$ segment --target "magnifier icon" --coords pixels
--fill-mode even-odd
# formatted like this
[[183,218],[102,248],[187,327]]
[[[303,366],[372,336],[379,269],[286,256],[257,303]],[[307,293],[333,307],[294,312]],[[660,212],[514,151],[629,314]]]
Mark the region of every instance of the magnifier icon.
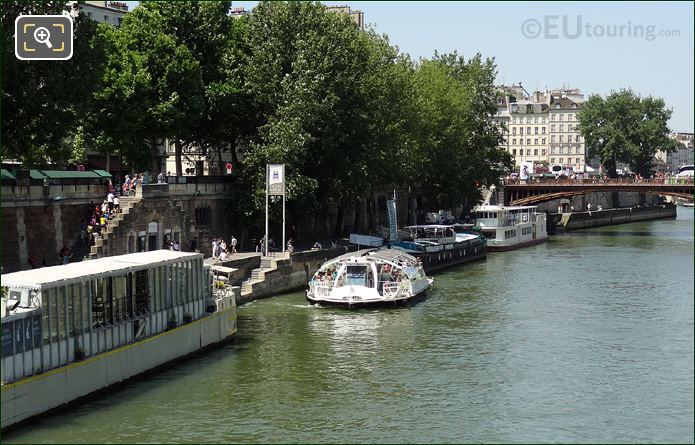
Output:
[[34,39],[39,43],[45,43],[49,49],[52,48],[52,45],[49,39],[50,39],[50,32],[44,27],[39,27],[34,31],[33,36],[34,34]]

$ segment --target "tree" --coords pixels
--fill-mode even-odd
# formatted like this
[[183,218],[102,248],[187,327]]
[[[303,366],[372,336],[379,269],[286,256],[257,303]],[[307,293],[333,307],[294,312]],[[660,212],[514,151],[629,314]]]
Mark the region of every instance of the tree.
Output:
[[673,111],[665,108],[664,100],[650,97],[644,98],[637,96],[629,89],[610,93],[604,100],[601,96],[593,95],[583,105],[578,115],[580,130],[584,138],[590,155],[598,156],[608,176],[612,178],[617,176],[617,162],[629,163],[631,170],[645,177],[652,176],[654,156],[657,150],[672,151],[678,147],[676,141],[668,137],[669,131],[667,124]]
[[415,72],[415,81],[419,114],[418,147],[424,160],[418,179],[425,188],[433,201],[444,207],[454,207],[462,204],[471,206],[482,198],[475,182],[492,184],[497,182],[504,168],[512,165],[511,156],[498,148],[502,137],[497,127],[491,118],[496,111],[494,84],[495,69],[494,62],[490,59],[483,61],[479,54],[467,61],[457,53],[443,55],[435,54],[434,59],[421,61]]
[[0,157],[17,159],[27,166],[41,167],[50,164],[63,164],[72,158],[74,146],[72,140],[86,112],[91,106],[91,94],[100,84],[99,75],[103,61],[103,49],[93,42],[96,31],[96,24],[81,12],[75,20],[73,57],[66,61],[19,61],[14,54],[14,29],[16,17],[21,14],[59,14],[70,11],[74,7],[61,1],[32,1],[28,2],[2,2],[2,52],[1,56],[2,112]]
[[[145,2],[126,16],[118,29],[103,29],[107,41],[108,56],[102,89],[96,93],[99,103],[92,117],[92,129],[97,131],[91,140],[104,151],[116,146],[124,157],[141,162],[147,158],[153,171],[159,171],[157,145],[158,139],[167,138],[177,141],[191,136],[200,118],[204,106],[201,65],[188,46],[180,41],[170,25],[167,13],[177,12],[172,9],[162,8],[162,4]],[[177,174],[181,175],[180,146],[177,142]],[[142,151],[143,139],[149,140],[149,153]]]

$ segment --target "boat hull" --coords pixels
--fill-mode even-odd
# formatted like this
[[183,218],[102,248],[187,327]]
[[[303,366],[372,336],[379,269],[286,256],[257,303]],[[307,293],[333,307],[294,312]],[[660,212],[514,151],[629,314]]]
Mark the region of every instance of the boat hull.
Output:
[[317,304],[321,306],[325,306],[340,307],[348,309],[371,308],[376,308],[380,307],[387,308],[410,306],[426,299],[426,294],[429,287],[410,297],[390,300],[349,301],[314,299],[308,296],[306,298],[309,303],[313,305]]
[[534,239],[529,240],[513,244],[500,246],[495,246],[489,243],[487,249],[491,252],[496,252],[509,251],[533,245],[541,244],[542,243],[548,241],[549,238],[546,235],[546,237]]

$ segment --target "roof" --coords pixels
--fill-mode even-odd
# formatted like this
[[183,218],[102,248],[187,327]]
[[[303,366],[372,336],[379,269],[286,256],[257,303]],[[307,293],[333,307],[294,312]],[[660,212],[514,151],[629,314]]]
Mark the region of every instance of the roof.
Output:
[[487,205],[480,205],[473,210],[478,211],[491,211],[514,210],[525,210],[536,209],[538,206],[509,206]]
[[93,170],[94,172],[95,173],[101,177],[107,177],[109,178],[113,176],[107,171],[105,170]]
[[67,179],[90,178],[99,178],[104,176],[99,174],[94,171],[87,171],[65,170],[41,170],[40,173],[41,173],[50,179]]
[[419,228],[428,229],[426,228],[435,229],[441,229],[452,228],[454,224],[448,225],[428,224],[426,225],[418,225],[406,226],[402,228],[404,229],[408,229],[415,228],[415,229]]
[[378,249],[363,249],[353,252],[346,253],[326,262],[322,267],[326,265],[335,263],[355,257],[369,257],[377,260],[381,260],[396,264],[404,267],[409,264],[414,264],[417,260],[415,257],[402,251],[403,250],[384,248]]
[[5,169],[1,169],[1,178],[4,179],[15,179],[15,176],[9,171]]
[[86,276],[94,278],[104,276],[114,275],[119,272],[136,271],[160,264],[168,264],[195,257],[203,258],[202,254],[198,253],[182,252],[162,249],[153,251],[114,256],[55,266],[3,274],[0,278],[1,283],[3,287],[8,287],[38,289],[45,287],[53,287],[52,284],[59,283],[68,284]]

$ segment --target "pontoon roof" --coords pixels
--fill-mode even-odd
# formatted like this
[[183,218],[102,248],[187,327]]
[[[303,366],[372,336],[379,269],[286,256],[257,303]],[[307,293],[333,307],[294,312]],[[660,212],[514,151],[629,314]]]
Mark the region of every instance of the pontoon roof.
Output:
[[0,277],[2,286],[7,287],[37,289],[44,287],[48,287],[52,284],[60,282],[73,282],[87,276],[94,277],[113,275],[118,272],[133,271],[180,261],[184,259],[190,259],[196,256],[202,258],[203,254],[165,250],[160,250],[107,257],[61,265],[41,268],[4,274]]
[[414,263],[418,260],[414,256],[397,249],[361,249],[361,250],[344,254],[326,262],[325,264],[330,264],[342,261],[354,257],[368,257],[380,260],[382,260],[397,264],[400,263]]
[[536,209],[538,206],[510,206],[488,205],[482,205],[476,207],[473,211],[491,211],[514,210],[525,210]]
[[448,228],[452,228],[455,224],[448,225],[444,225],[430,224],[428,225],[417,225],[407,226],[403,227],[403,229],[407,229],[416,228],[414,229],[421,228],[444,229]]

